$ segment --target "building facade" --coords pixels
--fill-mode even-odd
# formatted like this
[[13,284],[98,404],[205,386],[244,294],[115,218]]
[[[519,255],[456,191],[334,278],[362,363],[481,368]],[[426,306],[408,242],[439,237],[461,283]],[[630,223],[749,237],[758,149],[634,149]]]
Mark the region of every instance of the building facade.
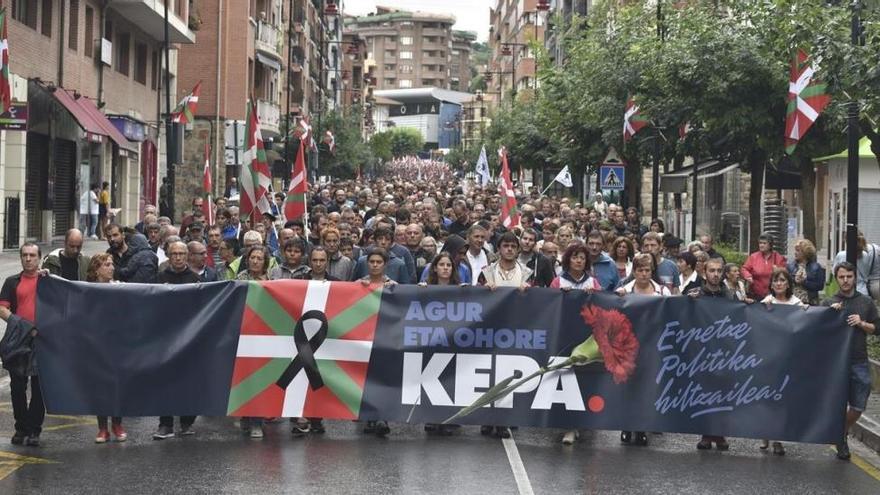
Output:
[[488,93],[493,95],[493,102],[497,103],[502,99],[515,97],[518,92],[537,88],[535,55],[528,46],[529,41],[544,40],[547,14],[538,10],[538,0],[496,0],[495,7],[490,10],[490,22],[489,45],[491,52],[487,81]]
[[368,59],[375,62],[376,87],[383,90],[431,87],[443,89],[457,89],[466,90],[469,73],[463,77],[464,68],[468,67],[471,40],[466,34],[455,35],[451,28],[455,22],[455,16],[397,10],[378,6],[377,12],[366,16],[346,18],[346,27],[366,40]]
[[342,31],[342,1],[316,0],[205,0],[199,3],[200,15],[207,21],[200,27],[198,43],[181,48],[180,77],[177,100],[183,97],[200,81],[202,90],[194,122],[186,131],[184,158],[176,182],[176,211],[188,210],[191,199],[202,194],[201,183],[205,144],[210,145],[212,161],[215,165],[214,182],[216,195],[223,191],[230,178],[238,176],[243,163],[245,122],[248,102],[254,98],[273,176],[279,180],[289,176],[289,162],[283,155],[286,129],[295,127],[302,118],[309,117],[314,121],[321,113],[339,107],[345,92],[342,77],[345,54]]
[[427,87],[423,88],[388,90],[379,90],[375,92],[377,104],[373,109],[373,121],[382,123],[382,130],[391,127],[404,127],[417,129],[421,133],[425,143],[425,149],[450,149],[462,145],[463,105],[474,98],[472,94],[435,88]]
[[[94,183],[109,182],[111,207],[119,223],[136,224],[143,204],[158,201],[158,178],[162,173],[164,148],[160,108],[164,83],[164,3],[142,0],[121,0],[110,3],[96,0],[2,0],[0,6],[7,9],[11,88],[13,92],[13,111],[1,118],[4,131],[0,134],[0,188],[3,194],[0,240],[4,249],[15,249],[26,241],[51,242],[62,237],[69,228],[78,226],[79,198]],[[177,0],[169,2],[169,33],[172,46],[194,43],[195,35],[189,25],[189,1]],[[176,55],[172,49],[170,60],[172,87],[176,80]]]
[[556,18],[564,25],[559,27],[563,27],[570,23],[574,15],[586,16],[589,12],[594,0],[551,0],[550,4],[551,8],[548,18],[546,35],[543,39],[545,47],[551,60],[557,65],[562,65],[565,61],[566,55],[563,47],[559,39],[562,29],[555,29],[552,23],[552,19]]

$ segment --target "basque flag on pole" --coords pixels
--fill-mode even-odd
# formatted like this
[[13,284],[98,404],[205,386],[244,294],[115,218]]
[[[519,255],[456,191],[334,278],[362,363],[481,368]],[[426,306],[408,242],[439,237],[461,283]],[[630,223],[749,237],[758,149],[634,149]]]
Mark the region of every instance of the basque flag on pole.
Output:
[[291,173],[291,178],[287,194],[285,200],[284,213],[286,220],[292,220],[302,218],[306,213],[306,202],[308,187],[304,156],[305,152],[305,146],[301,139],[299,146],[294,166]]

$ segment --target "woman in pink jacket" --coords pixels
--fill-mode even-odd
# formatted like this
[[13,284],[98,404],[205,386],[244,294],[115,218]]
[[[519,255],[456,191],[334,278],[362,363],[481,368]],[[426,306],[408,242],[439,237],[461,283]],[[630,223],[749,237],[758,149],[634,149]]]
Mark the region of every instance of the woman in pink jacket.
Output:
[[766,234],[761,234],[758,239],[758,251],[750,255],[741,270],[742,277],[749,285],[749,292],[754,300],[761,300],[769,294],[770,279],[775,267],[786,268],[786,260],[784,256],[774,251],[772,238]]

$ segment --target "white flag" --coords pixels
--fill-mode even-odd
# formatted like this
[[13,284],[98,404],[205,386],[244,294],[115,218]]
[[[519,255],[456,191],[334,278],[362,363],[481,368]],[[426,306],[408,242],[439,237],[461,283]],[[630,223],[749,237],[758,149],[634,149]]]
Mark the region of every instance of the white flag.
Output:
[[485,146],[482,146],[478,161],[476,165],[475,173],[479,176],[479,180],[480,186],[485,187],[489,183],[490,179],[490,173],[488,161],[486,154]]
[[573,183],[572,178],[567,165],[555,176],[554,181],[558,182],[569,188],[573,187]]

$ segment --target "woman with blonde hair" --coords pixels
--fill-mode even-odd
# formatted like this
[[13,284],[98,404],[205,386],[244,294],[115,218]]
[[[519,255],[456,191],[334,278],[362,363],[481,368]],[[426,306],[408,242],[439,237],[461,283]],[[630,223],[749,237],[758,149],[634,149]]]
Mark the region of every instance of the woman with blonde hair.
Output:
[[813,243],[805,238],[795,242],[795,258],[787,263],[787,269],[792,278],[794,283],[792,288],[795,295],[802,301],[814,305],[819,303],[819,292],[824,289],[825,279],[825,269],[817,262],[816,249]]

